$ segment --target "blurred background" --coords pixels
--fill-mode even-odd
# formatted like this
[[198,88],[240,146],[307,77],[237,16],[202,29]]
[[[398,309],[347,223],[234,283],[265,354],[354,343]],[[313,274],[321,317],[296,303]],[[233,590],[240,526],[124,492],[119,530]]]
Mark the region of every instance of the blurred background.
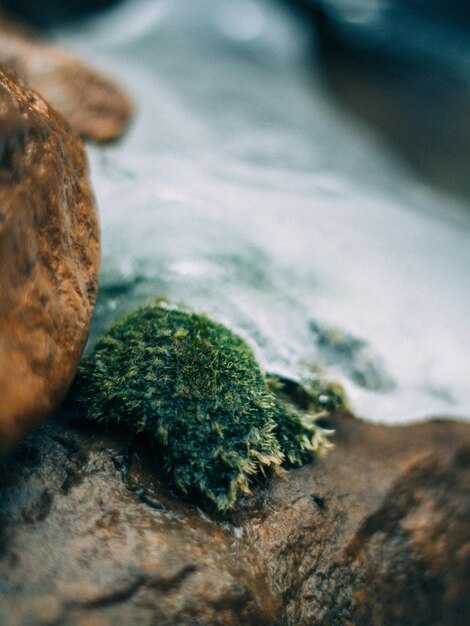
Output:
[[88,146],[92,177],[101,213],[103,240],[102,280],[92,333],[94,340],[115,317],[161,293],[206,312],[237,330],[250,342],[266,370],[295,379],[316,376],[337,379],[344,385],[359,416],[394,423],[438,414],[470,418],[470,351],[468,278],[470,271],[470,5],[463,0],[113,0],[2,0],[3,7],[40,28],[54,40],[115,77],[131,94],[137,109],[136,120],[125,140],[106,149]]
[[431,182],[468,197],[470,193],[470,4],[464,0],[295,0],[314,23],[318,37],[318,48],[328,87],[343,105],[381,130],[417,171]]
[[[326,84],[340,104],[381,131],[420,174],[432,183],[468,198],[470,193],[470,5],[466,0],[284,0],[285,4],[302,15],[302,19],[312,23],[312,55],[318,55]],[[29,0],[3,0],[2,4],[12,13],[43,28],[60,25],[117,4],[120,0],[44,0],[40,3]]]

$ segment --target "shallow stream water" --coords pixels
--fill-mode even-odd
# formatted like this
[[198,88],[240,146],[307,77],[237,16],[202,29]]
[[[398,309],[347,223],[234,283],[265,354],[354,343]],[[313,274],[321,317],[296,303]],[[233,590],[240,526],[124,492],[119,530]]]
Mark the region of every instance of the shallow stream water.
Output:
[[56,32],[58,39],[122,81],[138,106],[136,120],[125,140],[107,149],[89,148],[92,177],[100,209],[103,244],[102,279],[91,339],[96,338],[118,315],[160,294],[184,302],[231,326],[250,342],[266,370],[297,379],[320,371],[344,384],[356,414],[392,424],[437,414],[470,418],[470,209],[426,188],[365,128],[345,116],[326,95],[310,46],[310,34],[305,25],[272,0],[128,0],[111,11],[82,24]]

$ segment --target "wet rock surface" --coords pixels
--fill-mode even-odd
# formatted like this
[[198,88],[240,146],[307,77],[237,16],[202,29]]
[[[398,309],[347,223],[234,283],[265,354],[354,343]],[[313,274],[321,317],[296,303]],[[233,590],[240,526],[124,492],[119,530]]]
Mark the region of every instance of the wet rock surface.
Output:
[[215,520],[193,505],[175,498],[164,485],[152,460],[152,450],[136,439],[129,448],[129,435],[82,421],[48,423],[25,439],[3,464],[0,475],[0,624],[16,625],[141,624],[177,625],[246,624],[280,625],[345,624],[466,624],[470,614],[469,590],[470,544],[468,521],[470,510],[470,426],[461,423],[440,421],[395,428],[371,425],[346,416],[331,420],[336,429],[336,448],[327,458],[260,485],[254,497],[245,499],[230,521]]
[[20,85],[0,69],[0,401],[0,453],[50,412],[65,394],[74,374],[86,340],[96,294],[99,259],[98,226],[94,200],[88,181],[87,165],[81,141],[39,95]]
[[117,84],[106,77],[88,67],[73,56],[38,38],[33,33],[0,15],[0,63],[9,67],[29,86],[37,91],[58,111],[62,114],[76,132],[85,138],[101,143],[109,142],[120,137],[128,126],[132,113],[132,106],[128,98]]

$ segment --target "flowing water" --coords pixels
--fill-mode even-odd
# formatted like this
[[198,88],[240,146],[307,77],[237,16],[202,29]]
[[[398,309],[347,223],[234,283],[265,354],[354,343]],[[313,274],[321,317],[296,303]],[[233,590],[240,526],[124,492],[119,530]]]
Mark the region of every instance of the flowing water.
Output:
[[95,339],[116,316],[160,294],[186,303],[233,327],[250,342],[266,370],[298,379],[320,370],[343,383],[358,415],[390,423],[437,415],[470,416],[470,290],[470,211],[449,198],[427,190],[408,173],[366,129],[346,118],[325,95],[305,25],[272,0],[129,0],[108,13],[58,33],[57,38],[121,80],[133,97],[139,114],[126,140],[108,149],[89,148],[92,176],[101,214],[103,253],[101,288],[91,337]]

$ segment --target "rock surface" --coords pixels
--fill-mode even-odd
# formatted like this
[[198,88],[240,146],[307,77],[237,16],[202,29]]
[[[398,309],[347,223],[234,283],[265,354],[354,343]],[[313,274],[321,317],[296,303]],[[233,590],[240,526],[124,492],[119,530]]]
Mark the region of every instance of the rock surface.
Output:
[[246,499],[230,522],[211,519],[192,504],[176,499],[163,485],[144,442],[134,441],[130,455],[126,451],[128,435],[82,421],[49,423],[23,441],[0,470],[0,623],[12,626],[59,625],[231,625],[296,626],[361,624],[380,625],[467,625],[470,617],[470,492],[470,425],[444,421],[394,428],[372,425],[345,416],[334,419],[337,448],[325,459],[259,485],[254,497]]
[[76,132],[86,138],[101,143],[107,142],[119,138],[127,128],[132,114],[132,105],[122,90],[112,81],[91,69],[74,57],[55,47],[44,42],[9,20],[0,17],[0,64],[11,67],[26,84],[37,91],[58,111],[62,114]]
[[52,410],[66,392],[84,348],[96,294],[99,259],[98,226],[94,200],[88,181],[87,165],[81,141],[40,96],[18,84],[0,69],[0,394],[0,453]]

